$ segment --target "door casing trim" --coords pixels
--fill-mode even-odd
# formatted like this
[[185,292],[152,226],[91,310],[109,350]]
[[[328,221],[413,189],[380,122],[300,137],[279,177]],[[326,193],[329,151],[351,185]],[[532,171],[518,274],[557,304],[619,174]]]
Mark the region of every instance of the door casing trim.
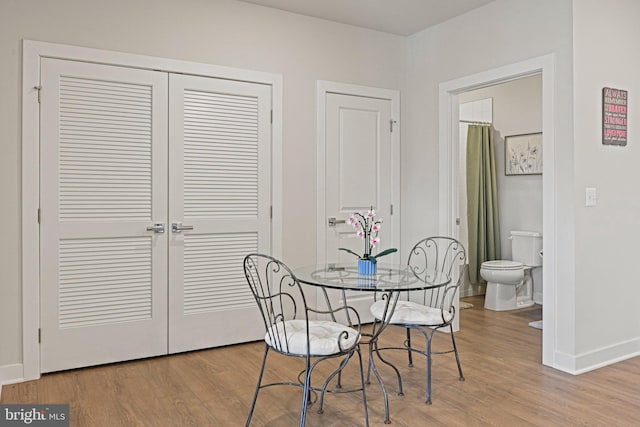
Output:
[[266,84],[271,86],[273,119],[271,132],[272,144],[272,210],[271,241],[272,255],[282,257],[282,76],[277,74],[178,60],[36,41],[22,40],[23,61],[22,80],[22,159],[21,166],[22,190],[22,224],[21,228],[22,244],[21,256],[22,290],[22,379],[16,378],[16,382],[40,378],[40,346],[38,338],[40,323],[40,251],[38,214],[40,194],[40,172],[34,165],[40,165],[39,144],[39,134],[40,130],[38,92],[40,77],[40,60],[44,57],[146,69]]

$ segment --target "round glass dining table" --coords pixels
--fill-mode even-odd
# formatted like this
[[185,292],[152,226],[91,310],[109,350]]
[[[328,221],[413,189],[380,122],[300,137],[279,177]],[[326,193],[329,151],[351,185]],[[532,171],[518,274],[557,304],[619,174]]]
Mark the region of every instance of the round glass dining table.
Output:
[[406,265],[397,265],[378,263],[375,274],[359,274],[357,264],[345,263],[329,263],[306,266],[292,270],[300,282],[313,286],[342,290],[364,291],[371,292],[397,292],[428,289],[444,286],[450,282],[450,278],[440,275],[432,277],[419,271],[413,271]]
[[349,303],[345,291],[352,291],[373,292],[377,300],[379,298],[387,302],[381,319],[374,319],[371,333],[363,333],[369,340],[369,367],[374,373],[383,393],[385,409],[385,423],[390,424],[388,397],[386,388],[376,367],[373,355],[375,353],[380,360],[394,369],[399,378],[399,372],[395,366],[381,358],[377,350],[378,338],[380,334],[390,323],[397,302],[400,295],[408,291],[415,291],[443,287],[450,283],[450,277],[440,274],[432,276],[423,271],[413,270],[406,265],[399,265],[377,263],[376,274],[360,274],[356,263],[329,263],[301,267],[292,271],[300,283],[324,289],[334,289],[342,291],[342,299],[345,305]]

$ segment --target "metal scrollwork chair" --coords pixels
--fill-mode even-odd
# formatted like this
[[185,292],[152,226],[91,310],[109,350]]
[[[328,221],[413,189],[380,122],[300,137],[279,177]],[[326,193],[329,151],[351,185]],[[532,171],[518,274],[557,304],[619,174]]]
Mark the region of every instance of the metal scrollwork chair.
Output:
[[[265,350],[257,383],[246,426],[250,425],[260,389],[268,387],[282,385],[301,387],[303,391],[299,425],[304,427],[308,405],[312,404],[311,393],[322,392],[318,412],[322,412],[324,394],[329,391],[328,384],[337,375],[339,379],[337,388],[341,388],[340,379],[342,371],[353,356],[357,355],[360,371],[360,387],[347,391],[362,391],[365,421],[368,426],[368,416],[363,367],[359,343],[361,338],[360,321],[357,311],[351,307],[344,305],[334,309],[318,310],[309,307],[300,283],[290,269],[282,262],[270,256],[254,253],[246,256],[244,260],[245,275],[263,318],[265,329]],[[282,355],[304,359],[304,368],[298,376],[297,381],[262,384],[268,354],[271,350]],[[319,363],[330,358],[342,358],[336,370],[326,379],[321,387],[313,387],[311,383],[312,372]],[[340,323],[337,318],[348,320],[344,323]]]
[[[428,283],[437,282],[440,274],[452,279],[448,285],[424,290],[406,292],[406,299],[404,296],[398,301],[389,323],[406,328],[406,339],[403,347],[389,347],[376,349],[379,358],[395,370],[399,385],[399,394],[402,394],[402,382],[398,369],[380,356],[380,351],[392,349],[408,351],[409,367],[413,367],[413,352],[425,355],[427,360],[426,373],[426,404],[431,404],[432,393],[431,384],[432,354],[454,353],[457,365],[460,381],[464,381],[461,365],[453,331],[453,324],[456,314],[454,303],[456,294],[462,281],[463,271],[455,268],[463,267],[466,262],[466,252],[464,247],[457,239],[436,236],[426,238],[418,242],[409,253],[408,268],[421,280]],[[436,331],[445,327],[449,328],[452,346],[450,350],[436,352],[432,351],[432,340]],[[416,348],[411,339],[411,330],[417,330],[425,337],[426,348]],[[379,321],[383,315],[385,302],[380,300],[371,305],[371,313]]]

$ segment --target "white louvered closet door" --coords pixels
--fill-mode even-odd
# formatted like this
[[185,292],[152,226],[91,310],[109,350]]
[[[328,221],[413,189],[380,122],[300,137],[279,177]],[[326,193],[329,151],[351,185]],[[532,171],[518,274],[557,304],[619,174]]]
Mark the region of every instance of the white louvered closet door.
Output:
[[[170,85],[169,225],[169,353],[261,339],[264,333],[262,322],[244,276],[242,262],[245,255],[255,251],[270,253],[270,234],[271,88],[267,85],[181,75],[170,75]],[[175,222],[178,230],[170,230]]]
[[167,234],[146,230],[155,223],[165,223],[167,215],[167,73],[51,59],[42,59],[41,140],[41,371],[46,372],[163,354],[167,353]]

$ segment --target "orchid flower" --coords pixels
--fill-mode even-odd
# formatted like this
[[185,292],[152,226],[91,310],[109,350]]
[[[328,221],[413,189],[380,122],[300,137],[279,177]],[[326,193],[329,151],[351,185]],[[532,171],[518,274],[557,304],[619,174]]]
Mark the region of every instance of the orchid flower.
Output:
[[381,229],[382,219],[375,221],[375,211],[372,206],[366,213],[356,212],[349,216],[348,223],[356,229],[356,235],[364,240],[364,254],[361,256],[352,250],[345,248],[339,248],[339,249],[350,253],[361,259],[367,259],[375,263],[377,258],[398,251],[394,248],[384,250],[374,255],[372,254],[372,250],[380,244],[380,238],[378,238],[378,233]]

